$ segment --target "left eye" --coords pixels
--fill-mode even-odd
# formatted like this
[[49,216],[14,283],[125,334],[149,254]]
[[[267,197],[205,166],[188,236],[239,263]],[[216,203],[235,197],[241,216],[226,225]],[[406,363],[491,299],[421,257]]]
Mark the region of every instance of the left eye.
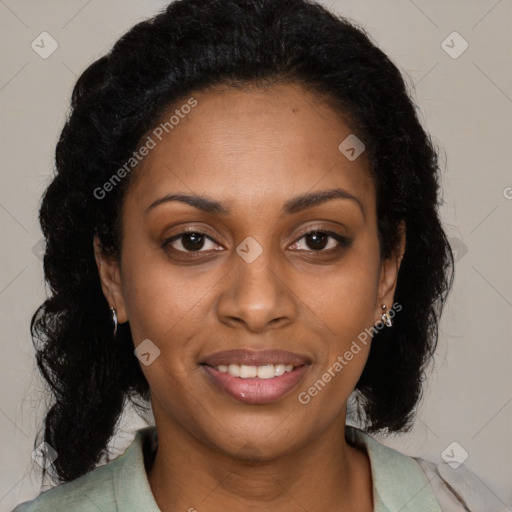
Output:
[[306,233],[290,247],[299,250],[327,251],[340,246],[347,246],[347,239],[339,234],[333,232],[327,231],[314,230]]

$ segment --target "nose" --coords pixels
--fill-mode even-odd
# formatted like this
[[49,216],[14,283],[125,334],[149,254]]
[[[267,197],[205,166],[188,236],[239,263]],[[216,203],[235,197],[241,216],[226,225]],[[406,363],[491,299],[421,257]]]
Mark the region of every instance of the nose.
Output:
[[297,299],[293,293],[291,283],[287,283],[285,277],[274,259],[264,251],[256,260],[249,263],[236,254],[233,255],[234,263],[231,271],[226,277],[223,289],[216,303],[218,317],[221,322],[231,327],[242,327],[254,333],[260,333],[270,328],[283,327],[293,322],[296,318],[298,311]]

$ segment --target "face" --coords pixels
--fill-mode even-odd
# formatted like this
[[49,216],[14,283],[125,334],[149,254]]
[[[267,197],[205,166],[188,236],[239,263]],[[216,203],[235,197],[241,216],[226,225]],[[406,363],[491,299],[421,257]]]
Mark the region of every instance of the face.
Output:
[[293,85],[278,85],[266,89],[240,90],[219,87],[192,95],[198,103],[169,130],[136,168],[137,173],[126,194],[122,212],[123,239],[120,263],[103,258],[96,243],[96,254],[105,296],[116,309],[120,323],[129,321],[135,345],[144,354],[141,366],[150,386],[157,428],[170,430],[230,455],[271,457],[290,452],[315,441],[321,433],[344,425],[347,401],[365,365],[371,342],[354,344],[360,334],[380,320],[382,303],[391,308],[400,254],[381,262],[378,242],[375,189],[363,154],[351,161],[337,147],[351,132],[339,115],[311,93]]

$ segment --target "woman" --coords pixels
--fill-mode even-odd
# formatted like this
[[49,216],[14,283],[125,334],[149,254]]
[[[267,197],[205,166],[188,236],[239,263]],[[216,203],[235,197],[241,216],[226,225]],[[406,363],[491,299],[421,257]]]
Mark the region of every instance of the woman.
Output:
[[[368,433],[403,431],[410,426],[421,391],[422,375],[436,347],[438,319],[451,283],[453,258],[438,216],[438,169],[436,152],[419,122],[399,71],[359,28],[315,4],[301,0],[180,0],[152,19],[136,25],[81,75],[73,91],[72,109],[56,149],[56,175],[44,195],[39,218],[47,242],[43,268],[52,293],[32,318],[38,365],[55,398],[45,420],[43,457],[58,486],[15,510],[190,511],[262,510],[434,511],[468,509],[457,496],[457,485],[446,486],[434,465],[405,456],[376,442]],[[142,429],[124,455],[99,467],[127,400],[150,403],[156,426]],[[345,426],[350,398],[361,429]]]

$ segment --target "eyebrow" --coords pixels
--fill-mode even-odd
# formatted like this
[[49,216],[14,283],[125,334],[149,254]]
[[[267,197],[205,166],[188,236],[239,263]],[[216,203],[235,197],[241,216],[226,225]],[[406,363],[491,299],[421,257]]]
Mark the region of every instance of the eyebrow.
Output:
[[[285,203],[282,209],[282,214],[294,214],[334,199],[345,199],[350,200],[356,203],[365,218],[365,212],[362,204],[357,197],[342,189],[336,188],[322,191],[306,193],[292,198]],[[145,210],[145,214],[159,205],[169,202],[175,201],[184,203],[194,207],[206,213],[226,215],[230,213],[230,209],[221,203],[215,200],[205,196],[184,194],[168,194],[150,204]]]

